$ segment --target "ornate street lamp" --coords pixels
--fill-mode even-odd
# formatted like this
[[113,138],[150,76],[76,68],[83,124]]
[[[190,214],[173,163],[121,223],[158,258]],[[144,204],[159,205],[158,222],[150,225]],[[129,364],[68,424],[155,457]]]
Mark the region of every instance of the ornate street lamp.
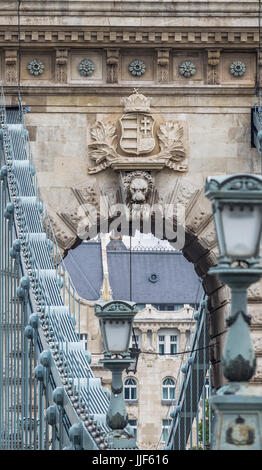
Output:
[[136,447],[136,439],[125,429],[128,423],[128,417],[123,395],[122,372],[129,367],[131,363],[135,362],[130,355],[129,348],[132,331],[134,317],[138,311],[136,303],[123,301],[109,301],[111,302],[95,303],[95,314],[99,319],[102,336],[105,350],[104,353],[104,358],[99,361],[108,369],[112,372],[112,389],[109,407],[106,418],[107,423],[112,430],[107,436],[110,443],[112,443],[114,448],[132,448]]
[[262,274],[260,263],[259,250],[262,226],[262,177],[257,175],[240,174],[231,176],[211,177],[207,179],[205,189],[206,195],[212,202],[219,249],[218,266],[210,269],[209,273],[218,275],[221,281],[230,286],[232,295],[230,316],[225,320],[229,328],[223,353],[222,362],[223,374],[229,382],[217,392],[215,396],[211,398],[211,403],[216,411],[215,425],[212,448],[222,450],[249,450],[262,449],[262,397],[256,396],[253,389],[248,383],[255,371],[256,362],[249,329],[250,317],[247,313],[247,289],[250,285],[259,280]]

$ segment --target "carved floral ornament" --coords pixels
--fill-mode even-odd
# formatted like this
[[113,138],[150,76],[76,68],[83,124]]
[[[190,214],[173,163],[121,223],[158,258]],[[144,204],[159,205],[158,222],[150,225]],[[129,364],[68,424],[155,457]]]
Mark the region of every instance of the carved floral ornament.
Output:
[[136,59],[129,64],[129,69],[130,73],[134,76],[140,77],[141,76],[145,73],[146,69],[146,65],[145,64],[142,60]]
[[78,66],[78,68],[80,75],[85,76],[90,76],[94,73],[95,69],[95,64],[89,59],[83,59]]
[[190,61],[184,61],[184,62],[180,64],[179,71],[180,75],[185,76],[183,77],[188,78],[192,76],[196,73],[196,67],[194,63]]
[[44,65],[41,61],[37,59],[34,59],[30,61],[27,67],[28,70],[31,75],[37,76],[41,75],[44,71],[45,66]]
[[240,61],[235,61],[230,64],[230,72],[234,77],[238,77],[243,76],[246,71],[246,67],[245,63],[239,60]]
[[[136,170],[142,167],[148,169],[161,169],[166,166],[175,171],[184,172],[188,169],[187,165],[182,163],[186,156],[185,149],[182,140],[184,130],[180,123],[173,121],[168,121],[163,124],[159,125],[155,132],[156,125],[155,120],[150,111],[150,99],[136,91],[128,97],[121,100],[125,107],[124,109],[125,113],[120,117],[121,135],[117,136],[117,128],[115,123],[105,123],[99,120],[91,130],[91,136],[93,141],[89,146],[89,153],[90,157],[95,163],[94,167],[89,168],[89,174],[98,173],[110,167],[114,169],[131,169]],[[156,148],[157,138],[160,149],[159,153],[152,154]],[[118,145],[124,154],[118,153]]]

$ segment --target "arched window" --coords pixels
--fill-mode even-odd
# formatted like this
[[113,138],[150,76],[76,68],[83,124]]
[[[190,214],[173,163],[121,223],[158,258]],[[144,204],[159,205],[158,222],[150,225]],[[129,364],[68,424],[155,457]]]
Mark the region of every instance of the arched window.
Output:
[[129,401],[136,400],[137,400],[137,384],[135,379],[131,378],[127,378],[124,382],[124,399]]
[[164,379],[162,383],[162,399],[165,400],[174,400],[175,398],[175,390],[176,386],[174,378],[168,377]]

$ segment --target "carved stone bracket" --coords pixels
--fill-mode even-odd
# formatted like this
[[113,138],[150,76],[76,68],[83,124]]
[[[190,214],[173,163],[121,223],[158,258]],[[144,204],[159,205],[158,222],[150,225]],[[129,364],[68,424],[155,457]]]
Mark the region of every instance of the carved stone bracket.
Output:
[[107,62],[107,83],[118,83],[119,62],[119,49],[111,49],[111,48],[106,50],[107,54],[107,59],[106,64]]
[[157,49],[157,66],[158,64],[157,72],[157,76],[158,82],[163,83],[165,83],[169,81],[169,53],[170,49],[164,49],[160,48],[162,49]]
[[219,77],[217,71],[217,66],[219,65],[220,59],[220,49],[211,49],[207,51],[208,53],[208,67],[207,78],[208,84],[215,85],[215,84],[219,84]]
[[56,72],[55,70],[56,82],[57,82],[62,84],[67,83],[67,72],[68,54],[68,50],[66,49],[56,49]]
[[5,50],[5,80],[6,84],[10,84],[17,83],[18,79],[18,74],[17,70],[18,66],[18,55],[17,50],[13,49],[9,50]]

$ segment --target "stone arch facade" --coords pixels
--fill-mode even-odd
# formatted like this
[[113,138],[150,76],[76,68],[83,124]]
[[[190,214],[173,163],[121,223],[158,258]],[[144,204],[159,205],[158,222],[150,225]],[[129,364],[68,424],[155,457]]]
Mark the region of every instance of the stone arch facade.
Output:
[[[185,208],[186,217],[185,224],[185,243],[182,251],[187,260],[193,263],[196,272],[203,281],[203,287],[208,297],[208,307],[210,323],[210,345],[214,345],[210,349],[213,373],[212,382],[214,387],[217,388],[223,383],[223,378],[220,365],[221,352],[223,345],[225,335],[221,334],[225,329],[225,316],[227,316],[229,307],[229,290],[219,280],[208,274],[208,270],[216,264],[216,238],[212,215],[207,209],[208,204],[202,190],[198,190],[189,199]],[[66,211],[53,214],[51,218],[57,238],[61,248],[65,252],[82,241],[77,234],[77,228],[80,218],[77,214],[77,208],[80,202],[84,203],[88,200],[89,196],[85,199],[75,198]],[[86,195],[90,191],[92,202],[98,202],[100,195],[92,192],[87,188]],[[83,189],[74,189],[71,190],[74,195],[84,191]],[[155,232],[156,238],[159,234]]]
[[[210,357],[212,365],[212,385],[216,388],[220,387],[224,381],[220,363],[225,337],[225,319],[229,312],[230,304],[230,293],[228,288],[215,277],[208,274],[209,269],[216,264],[216,258],[217,250],[215,229],[209,201],[205,198],[203,188],[191,193],[187,193],[185,184],[179,194],[179,201],[185,203],[185,243],[182,251],[187,260],[193,263],[197,275],[202,278],[204,290],[208,297],[210,348]],[[93,187],[72,188],[72,193],[75,197],[66,210],[52,214],[51,219],[61,250],[65,252],[82,241],[78,236],[77,227],[81,216],[77,215],[77,209],[80,204],[91,203],[98,207],[98,202],[101,195],[96,192]],[[262,286],[261,282],[249,288],[248,296],[251,312],[254,311],[254,334],[256,338],[256,350],[259,358],[261,353],[261,342],[256,334],[259,329],[258,307],[262,299]],[[257,373],[253,380],[256,384],[260,383],[261,368],[259,362]],[[109,197],[113,204],[117,201],[115,194],[111,189]],[[154,236],[158,236],[157,231]]]

